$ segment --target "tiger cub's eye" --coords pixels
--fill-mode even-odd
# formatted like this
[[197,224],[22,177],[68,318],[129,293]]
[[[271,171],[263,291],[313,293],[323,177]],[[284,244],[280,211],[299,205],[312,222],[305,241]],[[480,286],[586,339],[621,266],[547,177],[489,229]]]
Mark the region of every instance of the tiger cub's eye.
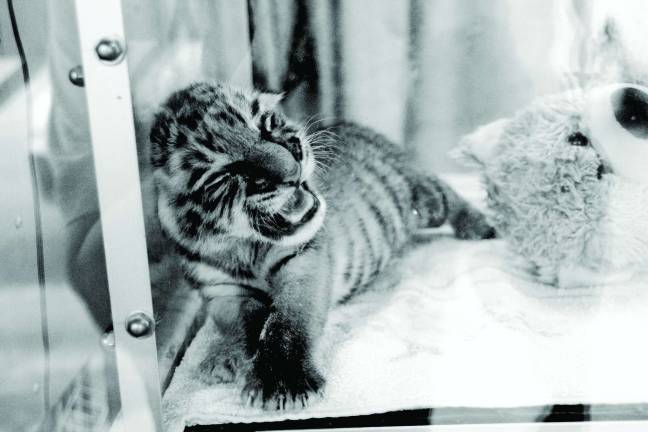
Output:
[[576,133],[571,134],[567,139],[570,145],[581,146],[585,146],[589,145],[589,140],[586,136],[579,132],[574,132]]
[[252,183],[251,192],[256,193],[261,193],[266,192],[272,189],[273,187],[272,183],[266,179],[264,178],[256,178],[250,183]]
[[264,131],[269,132],[273,130],[278,127],[284,126],[285,122],[284,118],[279,114],[273,112],[269,112],[264,114],[261,118],[261,126]]

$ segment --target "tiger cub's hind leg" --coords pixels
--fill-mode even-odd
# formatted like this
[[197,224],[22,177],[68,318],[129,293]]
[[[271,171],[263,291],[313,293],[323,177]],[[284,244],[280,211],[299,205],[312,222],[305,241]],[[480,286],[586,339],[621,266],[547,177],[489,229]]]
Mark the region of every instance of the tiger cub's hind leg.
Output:
[[202,379],[209,383],[229,383],[246,374],[254,354],[257,348],[259,335],[264,322],[269,312],[266,305],[252,297],[217,297],[210,300],[207,306],[208,319],[213,321],[221,337],[210,349],[207,355],[199,365],[198,371]]
[[484,214],[470,204],[449,186],[437,178],[425,176],[419,176],[412,181],[412,193],[413,205],[422,222],[422,227],[432,228],[437,227],[447,222],[451,225],[457,238],[462,239],[490,239],[496,237],[496,233],[494,229],[488,222]]

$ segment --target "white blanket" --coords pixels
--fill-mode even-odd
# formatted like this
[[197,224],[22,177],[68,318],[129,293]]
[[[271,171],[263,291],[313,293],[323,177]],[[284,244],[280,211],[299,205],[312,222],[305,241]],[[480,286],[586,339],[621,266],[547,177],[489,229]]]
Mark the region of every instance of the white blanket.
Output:
[[[464,242],[442,235],[434,241],[407,254],[374,289],[332,312],[319,351],[318,359],[327,379],[324,399],[303,410],[278,413],[246,408],[240,403],[239,388],[232,385],[207,386],[196,375],[195,370],[210,343],[218,341],[218,335],[212,327],[201,328],[177,370],[163,401],[166,429],[170,432],[181,431],[185,425],[265,421],[319,417],[359,415],[405,409],[441,407],[511,407],[582,403],[648,403],[648,350],[646,334],[648,330],[648,287],[645,280],[636,280],[622,285],[563,290],[533,282],[524,270],[515,266],[502,241]],[[394,279],[399,272],[402,276],[394,288]]]

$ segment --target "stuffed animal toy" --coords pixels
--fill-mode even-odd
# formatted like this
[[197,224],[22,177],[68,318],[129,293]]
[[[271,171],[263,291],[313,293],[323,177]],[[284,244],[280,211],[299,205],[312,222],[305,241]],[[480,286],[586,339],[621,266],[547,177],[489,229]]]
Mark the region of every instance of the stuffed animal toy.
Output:
[[532,269],[541,281],[563,287],[580,286],[623,281],[648,265],[648,88],[632,84],[614,84],[586,90],[577,90],[543,98],[509,118],[500,120],[480,128],[463,139],[460,148],[461,154],[479,167],[488,195],[487,202],[492,223],[514,251],[533,265]]

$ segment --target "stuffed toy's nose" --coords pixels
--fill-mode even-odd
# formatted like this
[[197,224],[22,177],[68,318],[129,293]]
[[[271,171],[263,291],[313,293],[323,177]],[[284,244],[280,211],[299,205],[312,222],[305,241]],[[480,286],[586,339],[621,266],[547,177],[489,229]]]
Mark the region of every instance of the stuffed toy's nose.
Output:
[[648,93],[640,88],[634,87],[622,87],[612,92],[611,96],[611,100],[616,120],[622,127],[636,137],[642,139],[648,139]]
[[587,96],[584,116],[583,120],[590,132],[590,140],[603,159],[609,164],[615,174],[639,182],[648,183],[648,88],[632,84],[616,84],[592,89]]

